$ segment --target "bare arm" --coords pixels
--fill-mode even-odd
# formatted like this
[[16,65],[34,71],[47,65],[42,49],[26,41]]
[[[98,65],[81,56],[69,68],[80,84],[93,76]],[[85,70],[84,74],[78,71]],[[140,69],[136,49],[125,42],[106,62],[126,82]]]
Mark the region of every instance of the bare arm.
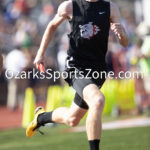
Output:
[[120,44],[125,47],[127,47],[129,43],[129,38],[127,34],[125,29],[121,23],[120,18],[120,12],[118,8],[115,4],[111,2],[110,5],[111,3],[111,15],[110,20],[111,18],[110,22],[111,20],[111,29],[115,34],[119,40]]
[[3,58],[1,52],[0,53],[0,76],[2,71],[3,65]]
[[64,20],[69,19],[70,19],[70,16],[72,12],[72,1],[66,1],[61,4],[60,5],[58,9],[57,13],[53,19],[51,20],[46,29],[41,42],[40,47],[37,53],[37,55],[34,62],[34,66],[35,64],[37,68],[38,66],[38,64],[42,62],[43,62],[43,57],[47,47],[48,47],[48,45],[51,41],[58,27]]

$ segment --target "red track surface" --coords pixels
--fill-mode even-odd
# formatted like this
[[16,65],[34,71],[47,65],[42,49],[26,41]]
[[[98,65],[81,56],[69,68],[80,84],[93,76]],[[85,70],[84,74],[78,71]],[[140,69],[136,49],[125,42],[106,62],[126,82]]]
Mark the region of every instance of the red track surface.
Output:
[[[4,130],[11,129],[15,128],[22,127],[22,120],[23,110],[19,109],[18,109],[14,111],[7,109],[9,108],[4,107],[0,107],[0,130]],[[43,102],[41,102],[37,104],[36,103],[36,107],[41,106],[45,107],[45,102],[41,101]]]
[[21,127],[22,117],[22,110],[17,110],[13,111],[8,109],[5,107],[0,107],[0,130],[9,129],[14,128]]

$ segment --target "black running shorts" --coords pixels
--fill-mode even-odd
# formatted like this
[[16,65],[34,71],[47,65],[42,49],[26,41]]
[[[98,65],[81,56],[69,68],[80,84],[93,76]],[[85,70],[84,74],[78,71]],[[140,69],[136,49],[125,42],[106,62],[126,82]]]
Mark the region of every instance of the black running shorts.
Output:
[[65,71],[67,72],[68,76],[65,80],[66,82],[76,90],[76,92],[74,100],[75,104],[76,104],[80,107],[84,109],[88,109],[88,106],[86,102],[84,101],[83,96],[83,91],[86,86],[90,84],[96,84],[100,89],[105,81],[106,77],[106,73],[105,69],[95,69],[90,67],[84,68],[82,64],[75,63],[75,62],[72,57],[67,57],[66,62],[66,67]]

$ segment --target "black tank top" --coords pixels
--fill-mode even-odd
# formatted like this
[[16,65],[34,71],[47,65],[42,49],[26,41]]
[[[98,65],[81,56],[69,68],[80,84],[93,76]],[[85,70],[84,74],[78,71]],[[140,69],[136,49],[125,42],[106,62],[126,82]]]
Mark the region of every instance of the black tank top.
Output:
[[110,3],[102,0],[99,0],[95,2],[89,2],[85,0],[72,0],[73,4],[73,17],[71,21],[70,22],[72,31],[69,35],[69,40],[70,44],[68,52],[68,55],[73,57],[73,58],[79,62],[85,63],[88,66],[92,66],[90,65],[96,66],[100,65],[105,64],[105,58],[107,50],[108,40],[110,25]]

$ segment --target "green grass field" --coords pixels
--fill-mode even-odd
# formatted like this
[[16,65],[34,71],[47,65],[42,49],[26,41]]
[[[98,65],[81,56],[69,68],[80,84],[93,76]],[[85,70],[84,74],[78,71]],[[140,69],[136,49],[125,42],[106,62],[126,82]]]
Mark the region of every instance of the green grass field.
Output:
[[[63,133],[62,131],[64,130],[64,126],[60,126],[56,127],[45,129],[44,128],[45,134],[46,135],[41,135],[37,133],[34,137],[30,139],[26,138],[24,129],[20,129],[5,131],[0,131],[0,150],[89,150],[88,143],[86,139],[86,134],[84,133]],[[113,130],[103,131],[102,139],[101,144],[101,150],[149,150],[150,148],[150,127],[144,127],[142,128],[133,128],[125,129]]]

